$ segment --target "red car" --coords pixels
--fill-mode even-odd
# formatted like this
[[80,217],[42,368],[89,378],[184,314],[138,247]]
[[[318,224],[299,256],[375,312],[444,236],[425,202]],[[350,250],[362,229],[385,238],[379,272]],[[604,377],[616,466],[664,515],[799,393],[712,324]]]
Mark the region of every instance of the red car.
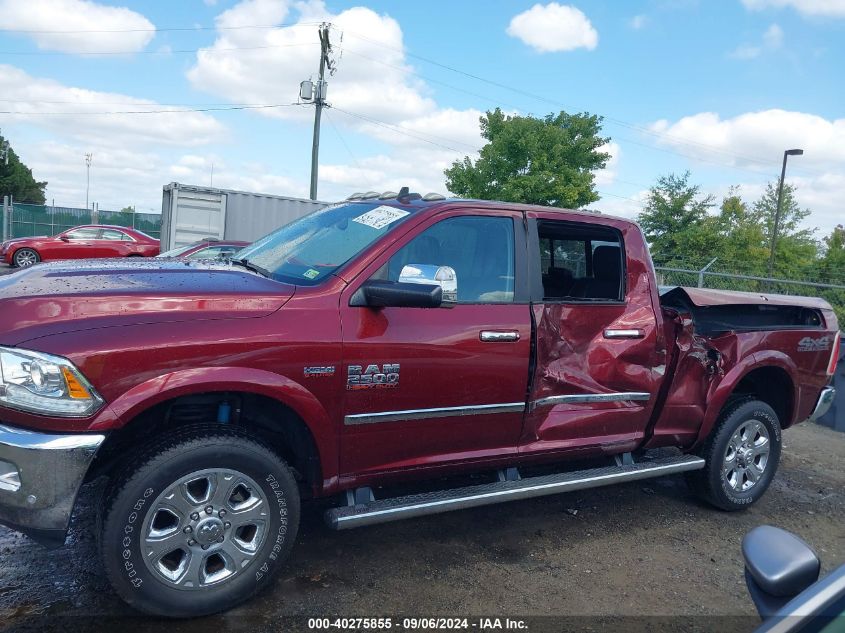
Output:
[[13,267],[26,267],[42,261],[73,259],[121,257],[151,257],[159,254],[159,241],[144,233],[135,229],[120,226],[104,225],[83,225],[68,230],[52,237],[45,236],[18,238],[4,242],[0,248],[0,256],[4,262]]
[[176,247],[167,251],[161,253],[156,257],[163,258],[167,258],[171,257],[185,259],[219,259],[233,254],[250,244],[251,242],[231,240],[219,240],[215,238],[208,238],[188,245]]

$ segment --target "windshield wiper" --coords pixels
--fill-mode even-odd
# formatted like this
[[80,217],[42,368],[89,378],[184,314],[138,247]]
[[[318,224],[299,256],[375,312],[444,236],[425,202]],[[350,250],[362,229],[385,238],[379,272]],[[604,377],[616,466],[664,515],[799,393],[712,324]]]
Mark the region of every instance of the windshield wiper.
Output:
[[232,259],[231,262],[242,266],[248,270],[258,273],[268,278],[272,278],[272,274],[267,270],[250,262],[245,257],[240,259]]

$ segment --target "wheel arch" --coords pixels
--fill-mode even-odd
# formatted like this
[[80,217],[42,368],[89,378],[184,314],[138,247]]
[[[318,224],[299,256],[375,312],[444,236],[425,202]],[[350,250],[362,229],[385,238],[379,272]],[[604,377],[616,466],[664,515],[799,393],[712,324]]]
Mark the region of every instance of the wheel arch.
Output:
[[212,423],[235,426],[257,436],[286,459],[299,475],[305,492],[317,494],[337,480],[337,448],[328,414],[316,398],[302,386],[285,377],[260,370],[241,368],[204,368],[193,370],[184,370],[153,379],[135,387],[109,405],[109,415],[102,416],[104,428],[95,424],[88,430],[95,431],[110,430],[89,473],[89,480],[106,473],[125,459],[126,452],[133,452],[165,433],[197,423]]
[[761,355],[752,354],[728,372],[707,397],[708,405],[696,444],[700,446],[712,431],[725,407],[736,398],[753,395],[773,408],[778,416],[782,428],[787,428],[795,422],[798,399],[796,391],[797,368],[792,360],[786,355],[779,352],[768,352]]

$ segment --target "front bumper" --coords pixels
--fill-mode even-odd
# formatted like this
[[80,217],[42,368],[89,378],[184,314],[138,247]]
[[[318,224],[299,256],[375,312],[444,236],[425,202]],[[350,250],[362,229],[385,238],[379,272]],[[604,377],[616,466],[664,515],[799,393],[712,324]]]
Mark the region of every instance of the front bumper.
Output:
[[816,405],[808,420],[812,421],[816,421],[827,413],[833,404],[835,397],[835,390],[831,385],[822,390]]
[[48,434],[0,425],[0,523],[21,532],[48,546],[58,546],[64,543],[69,521],[79,489],[97,450],[106,437],[100,434]]

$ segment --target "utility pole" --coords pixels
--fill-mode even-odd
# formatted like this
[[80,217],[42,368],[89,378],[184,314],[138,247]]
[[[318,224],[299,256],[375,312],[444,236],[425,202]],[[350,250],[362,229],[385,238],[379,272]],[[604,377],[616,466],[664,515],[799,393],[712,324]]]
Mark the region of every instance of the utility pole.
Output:
[[305,81],[300,84],[300,98],[307,101],[313,99],[315,106],[315,113],[312,150],[310,196],[312,200],[317,200],[317,193],[321,112],[326,105],[327,87],[325,80],[325,71],[327,67],[333,72],[332,62],[329,58],[331,47],[329,36],[329,23],[323,23],[318,29],[321,49],[318,79],[316,85],[309,81]]
[[90,177],[90,168],[92,161],[92,153],[85,153],[86,171],[86,209],[88,209],[89,201]]
[[785,151],[784,150],[782,169],[777,197],[776,210],[770,246],[770,256],[768,264],[768,277],[773,279],[773,274],[779,225],[781,214],[782,202],[785,174],[788,156],[799,156],[804,154],[803,149],[790,149]]

